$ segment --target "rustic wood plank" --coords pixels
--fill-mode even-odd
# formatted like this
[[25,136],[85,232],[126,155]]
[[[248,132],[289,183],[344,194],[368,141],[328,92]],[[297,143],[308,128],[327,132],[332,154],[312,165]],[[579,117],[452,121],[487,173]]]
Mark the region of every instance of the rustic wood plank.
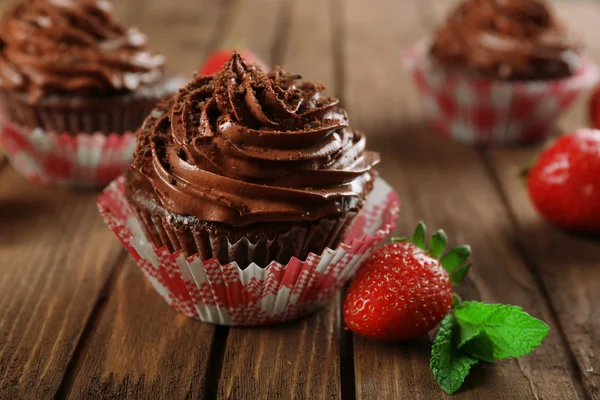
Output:
[[59,388],[71,356],[115,264],[122,253],[121,247],[101,221],[95,205],[96,193],[68,191],[64,189],[47,188],[24,181],[11,167],[6,167],[0,174],[0,391],[3,398],[52,398]]
[[339,300],[325,309],[306,318],[279,326],[264,328],[230,328],[223,366],[218,399],[325,399],[340,398],[339,359],[338,353],[339,333]]
[[180,399],[185,398],[203,398],[207,386],[205,380],[214,330],[213,326],[193,321],[169,308],[145,279],[133,260],[129,259],[119,271],[115,282],[110,288],[106,302],[96,314],[91,334],[82,348],[80,357],[73,372],[73,382],[68,382],[67,398],[78,399],[137,398],[141,399],[150,398]]
[[[230,328],[218,394],[222,399],[269,399],[273,398],[316,399],[332,399],[341,397],[339,355],[340,318],[339,301],[339,297],[328,308],[309,317],[282,326],[259,329]],[[321,0],[306,0],[302,2],[293,2],[290,9],[286,9],[290,4],[283,4],[274,17],[273,3],[251,2],[254,11],[237,11],[246,18],[243,23],[239,18],[234,26],[242,32],[255,32],[248,27],[253,25],[251,15],[260,15],[261,21],[273,23],[277,17],[279,29],[269,25],[263,28],[274,35],[268,41],[258,45],[257,39],[248,38],[252,49],[265,56],[271,48],[271,62],[281,62],[290,72],[301,72],[306,79],[320,79],[334,86],[333,71],[331,10],[323,6]],[[329,90],[334,96],[336,90]],[[254,9],[265,5],[264,9]]]
[[[427,33],[423,17],[415,7],[416,2],[381,1],[367,4],[358,0],[345,2],[346,40],[346,102],[352,123],[367,132],[371,146],[382,153],[381,175],[400,192],[403,203],[398,232],[409,232],[418,219],[424,219],[432,227],[444,227],[453,243],[470,242],[474,250],[474,266],[469,280],[461,292],[464,297],[489,302],[515,303],[523,306],[528,312],[545,320],[554,328],[543,346],[531,356],[518,360],[500,362],[492,368],[479,369],[456,398],[578,398],[577,388],[571,379],[572,372],[555,323],[536,282],[514,248],[514,228],[508,219],[507,210],[499,199],[479,153],[473,149],[436,136],[426,126],[418,96],[408,76],[400,69],[399,56],[402,49]],[[425,342],[403,345],[389,345],[374,343],[355,337],[354,349],[357,399],[428,398],[445,397],[434,381],[428,367],[429,345]]]
[[[212,398],[216,389],[213,379],[218,379],[218,373],[214,376],[211,350],[218,347],[220,339],[214,326],[197,322],[182,316],[167,306],[163,299],[151,288],[128,255],[127,260],[107,290],[107,300],[98,308],[88,334],[82,344],[60,394],[70,398],[186,398]],[[165,53],[176,71],[181,72],[196,69],[210,47],[210,43],[214,35],[220,28],[219,23],[229,10],[227,1],[205,0],[201,2],[183,1],[176,7],[167,7],[161,0],[147,0],[144,4],[145,9],[144,18],[137,21],[141,30],[148,33],[150,42],[157,50]],[[119,8],[120,16],[136,18],[139,4],[131,2],[129,6]],[[156,29],[157,24],[163,24],[160,29]]]
[[503,192],[506,197],[519,232],[517,239],[520,249],[536,272],[546,288],[546,294],[559,319],[567,341],[577,361],[578,371],[590,398],[600,398],[600,374],[598,360],[600,353],[600,320],[595,307],[600,301],[600,240],[576,236],[553,227],[541,220],[530,202],[524,184],[517,178],[519,169],[533,157],[534,150],[497,150],[490,151],[491,165],[497,175]]
[[[518,230],[516,244],[544,287],[545,295],[549,300],[569,348],[576,361],[576,375],[581,379],[589,398],[600,398],[600,376],[595,356],[600,353],[600,341],[598,320],[592,312],[594,301],[600,301],[600,279],[600,272],[597,268],[600,264],[600,245],[558,230],[541,221],[530,202],[522,182],[517,178],[519,169],[531,160],[539,149],[495,149],[485,154],[499,182],[500,188],[511,210],[511,215]],[[586,53],[593,62],[600,63],[600,46],[596,39],[597,33],[595,28],[600,22],[600,3],[587,0],[572,1],[553,1],[554,6],[558,15],[586,46]],[[560,125],[568,130],[588,125],[588,95],[583,95],[561,119]],[[432,8],[435,12],[435,19],[440,20],[452,2],[431,1]]]
[[215,48],[246,48],[251,50],[266,63],[272,64],[277,63],[279,42],[285,39],[286,25],[289,0],[237,0],[232,5],[232,12],[216,41]]
[[191,78],[193,72],[201,66],[203,60],[215,46],[215,42],[220,40],[221,32],[228,24],[228,19],[232,12],[231,7],[234,1],[230,0],[177,0],[177,7],[170,2],[151,0],[145,0],[147,4],[143,18],[136,22],[140,29],[147,34],[149,42],[155,50],[159,51],[167,57],[167,67],[171,71]]

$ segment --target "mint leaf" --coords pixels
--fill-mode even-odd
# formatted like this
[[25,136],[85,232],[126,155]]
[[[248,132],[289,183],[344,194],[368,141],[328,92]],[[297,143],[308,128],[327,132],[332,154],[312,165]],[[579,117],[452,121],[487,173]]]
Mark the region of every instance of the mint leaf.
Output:
[[549,328],[546,324],[523,311],[521,307],[498,304],[486,304],[478,302],[470,301],[462,303],[455,308],[455,316],[460,328],[460,340],[459,347],[463,346],[481,332],[485,332],[493,344],[493,357],[499,359],[522,356],[531,353],[543,340],[549,332]]
[[448,313],[441,322],[440,328],[436,336],[432,349],[432,353],[430,361],[430,367],[436,380],[441,388],[449,394],[455,393],[460,388],[468,374],[472,366],[477,364],[478,360],[460,351],[457,347],[455,341],[456,330],[458,327],[454,315]]
[[487,334],[483,330],[477,334],[465,342],[459,345],[460,351],[466,353],[475,358],[489,363],[494,363],[494,347],[493,343]]

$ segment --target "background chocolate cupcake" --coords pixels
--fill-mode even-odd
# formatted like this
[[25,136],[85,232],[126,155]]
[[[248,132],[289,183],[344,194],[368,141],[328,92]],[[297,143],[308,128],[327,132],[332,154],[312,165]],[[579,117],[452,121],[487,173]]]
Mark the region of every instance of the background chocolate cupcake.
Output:
[[568,31],[545,3],[537,0],[511,0],[507,1],[471,0],[463,3],[451,13],[446,22],[435,34],[431,48],[431,55],[442,67],[458,73],[466,73],[475,79],[482,78],[509,80],[539,80],[567,78],[575,73],[582,65],[582,60],[580,55],[581,45]]
[[553,132],[556,119],[574,101],[578,94],[595,83],[598,76],[597,67],[584,57],[581,44],[571,36],[568,30],[553,13],[548,3],[539,0],[465,0],[452,11],[445,22],[432,37],[409,50],[405,56],[406,64],[425,100],[434,125],[442,134],[470,144],[516,144],[540,141]]
[[[17,168],[32,179],[48,183],[71,183],[87,185],[105,184],[119,175],[131,159],[133,144],[131,131],[137,129],[145,117],[159,100],[173,94],[181,81],[164,76],[164,57],[148,49],[145,36],[136,29],[122,26],[113,20],[110,4],[102,0],[64,1],[28,0],[12,6],[4,15],[0,27],[0,102],[6,119],[2,139],[9,156]],[[117,135],[111,140],[77,136],[94,134],[101,136]],[[59,138],[63,133],[72,136]]]
[[373,186],[373,166],[379,162],[379,154],[365,151],[365,136],[349,127],[347,114],[338,105],[338,99],[322,96],[323,86],[316,82],[296,83],[300,76],[291,74],[278,67],[267,73],[247,63],[235,52],[222,71],[215,75],[197,78],[178,93],[172,100],[162,103],[145,122],[140,132],[134,163],[126,182],[128,200],[157,248],[165,246],[171,251],[182,250],[188,256],[199,253],[204,261],[215,256],[222,264],[235,261],[242,267],[254,262],[263,267],[273,260],[286,264],[292,256],[304,260],[310,252],[320,254],[325,248],[337,246]]

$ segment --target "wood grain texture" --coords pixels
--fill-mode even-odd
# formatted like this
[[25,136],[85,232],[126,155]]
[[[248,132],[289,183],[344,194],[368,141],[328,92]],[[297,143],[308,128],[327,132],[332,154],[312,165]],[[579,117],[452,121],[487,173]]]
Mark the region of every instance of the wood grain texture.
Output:
[[216,41],[216,48],[245,48],[250,49],[259,57],[268,64],[278,64],[281,51],[281,41],[285,41],[285,34],[289,28],[289,6],[290,0],[235,0],[231,5],[231,12],[221,29]]
[[[133,261],[127,255],[127,260],[107,290],[107,300],[97,311],[88,334],[83,340],[79,353],[73,361],[74,367],[65,380],[65,386],[60,394],[74,399],[137,398],[202,398],[210,392],[213,383],[207,383],[211,348],[217,339],[215,326],[197,322],[183,316],[172,310],[148,283]],[[149,0],[142,2],[131,2],[125,7],[122,3],[115,11],[125,23],[136,24],[148,34],[153,46],[159,51],[171,52],[170,57],[179,72],[190,71],[198,67],[209,49],[219,26],[218,15],[228,12],[228,2],[206,0],[200,3],[181,1],[181,8],[172,7],[160,0]],[[161,23],[166,25],[160,29],[154,28]],[[143,8],[143,19],[137,12]]]
[[[339,335],[339,297],[326,309],[304,319],[279,327],[256,329],[231,328],[226,347],[219,388],[219,399],[331,399],[340,398]],[[267,55],[267,48],[272,49],[270,62],[281,62],[290,72],[302,72],[304,78],[333,81],[333,58],[331,48],[327,51],[321,46],[331,46],[332,42],[325,39],[331,38],[331,16],[320,0],[305,0],[295,3],[288,10],[289,4],[280,5],[283,9],[278,10],[275,2],[252,2],[252,8],[265,5],[265,9],[253,11],[261,16],[264,22],[269,22],[265,29],[274,35],[269,41],[256,48],[257,53]],[[252,20],[238,20],[236,28],[243,32],[251,30]],[[307,12],[320,7],[319,17]],[[296,45],[303,46],[304,52],[291,51]],[[309,50],[313,43],[318,51],[312,55]],[[279,26],[278,30],[269,25]]]
[[600,398],[600,315],[596,306],[600,301],[600,240],[593,238],[578,237],[555,228],[542,220],[533,208],[528,198],[526,190],[522,183],[516,178],[520,168],[530,160],[533,155],[532,150],[495,150],[490,153],[491,165],[497,175],[518,229],[518,246],[545,287],[546,294],[558,317],[568,343],[577,360],[578,372],[590,397],[594,399]]
[[128,256],[128,261],[121,268],[115,281],[111,286],[105,303],[96,313],[91,332],[82,348],[70,381],[66,383],[65,394],[72,399],[132,398],[136,399],[159,398],[170,399],[203,398],[207,386],[205,381],[212,342],[215,329],[212,325],[196,322],[172,310],[148,283],[134,262]]
[[[178,0],[174,3],[157,0],[114,0],[115,14],[121,22],[136,25],[148,35],[150,46],[168,57],[170,71],[190,76],[209,52],[221,47],[249,47],[269,64],[282,63],[288,70],[325,83],[329,94],[341,97],[349,113],[352,125],[367,132],[370,147],[382,153],[381,175],[399,191],[404,202],[396,233],[408,233],[420,218],[433,228],[444,227],[453,244],[469,242],[474,250],[474,269],[460,291],[464,298],[518,304],[553,327],[547,341],[529,357],[477,368],[456,398],[551,399],[600,398],[600,318],[595,306],[600,300],[600,243],[560,232],[539,219],[514,175],[534,151],[507,149],[482,152],[439,138],[426,125],[417,91],[401,68],[400,51],[432,30],[455,0],[300,0]],[[170,309],[154,291],[101,220],[95,208],[95,194],[39,187],[19,178],[0,152],[0,399],[194,398],[253,399],[350,399],[447,398],[434,381],[429,370],[429,339],[398,345],[375,343],[341,330],[340,296],[323,311],[286,325],[257,329],[219,328],[193,321]],[[559,14],[584,39],[593,60],[600,61],[596,27],[600,24],[600,2],[561,0],[555,2]],[[586,96],[562,120],[569,129],[584,124]],[[12,1],[0,0],[1,11]]]
[[[346,2],[346,96],[349,115],[354,125],[367,132],[371,147],[380,150],[383,160],[379,170],[384,178],[400,192],[403,203],[398,231],[409,232],[418,219],[424,219],[433,228],[443,226],[454,244],[470,242],[474,250],[474,265],[468,283],[461,291],[465,298],[522,305],[529,312],[556,327],[549,310],[542,300],[539,287],[513,245],[514,229],[479,153],[473,149],[436,136],[427,128],[417,94],[407,76],[401,71],[398,59],[401,50],[425,34],[423,12],[408,8],[407,3],[381,1],[367,4],[359,1]],[[465,389],[457,398],[548,398],[565,399],[578,397],[577,384],[572,381],[572,371],[557,329],[553,330],[543,346],[530,356],[516,361],[506,361],[478,371],[474,378],[468,380]],[[383,399],[440,396],[428,366],[429,345],[420,342],[413,345],[395,346],[377,344],[355,337],[354,350],[356,374],[356,394],[358,399]],[[366,64],[356,60],[370,60]]]
[[128,11],[123,9],[123,14],[129,18],[128,22],[137,25],[148,37],[148,41],[152,48],[164,55],[167,59],[167,67],[169,71],[180,74],[187,78],[191,78],[193,72],[199,69],[204,59],[215,46],[216,42],[221,39],[221,30],[229,25],[227,19],[231,13],[231,5],[234,0],[178,0],[174,3],[169,1],[143,0],[142,2],[134,1]]
[[122,247],[101,221],[95,205],[96,193],[72,192],[63,189],[47,188],[27,182],[16,174],[12,167],[6,167],[0,174],[0,398],[22,398],[41,399],[52,398],[59,388],[73,352],[114,266],[122,252]]
[[339,298],[327,308],[306,318],[280,326],[263,328],[230,328],[220,382],[218,399],[335,399],[341,397],[338,348],[339,338]]

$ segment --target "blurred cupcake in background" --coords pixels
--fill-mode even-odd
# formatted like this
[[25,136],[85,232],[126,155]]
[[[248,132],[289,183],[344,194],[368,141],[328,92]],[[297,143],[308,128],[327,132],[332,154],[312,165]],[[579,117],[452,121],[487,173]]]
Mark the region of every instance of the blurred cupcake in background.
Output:
[[206,76],[199,75],[173,98],[158,105],[140,129],[134,163],[126,175],[109,186],[99,200],[99,207],[105,219],[124,244],[155,287],[172,306],[189,316],[213,323],[236,325],[268,324],[295,318],[323,306],[355,272],[361,262],[392,229],[399,205],[398,197],[373,169],[379,162],[379,154],[366,149],[366,135],[350,127],[348,117],[336,98],[324,96],[322,83],[309,81],[299,82],[300,76],[278,67],[268,72],[243,60],[239,53],[234,53],[219,73]]
[[170,96],[182,85],[182,80],[166,76],[164,69],[165,59],[148,48],[145,36],[134,28],[126,28],[114,21],[109,3],[102,0],[27,0],[10,7],[3,16],[0,26],[0,104],[2,110],[2,128],[0,132],[0,142],[15,168],[29,179],[46,184],[61,184],[83,186],[103,186],[119,175],[131,163],[135,144],[134,132],[159,100]]
[[597,67],[583,56],[581,45],[573,38],[543,0],[466,0],[451,12],[446,22],[432,37],[421,42],[404,54],[405,63],[425,100],[426,107],[437,129],[443,134],[463,142],[474,144],[516,144],[540,141],[552,132],[556,119],[574,100],[581,91],[594,85],[598,78]]

